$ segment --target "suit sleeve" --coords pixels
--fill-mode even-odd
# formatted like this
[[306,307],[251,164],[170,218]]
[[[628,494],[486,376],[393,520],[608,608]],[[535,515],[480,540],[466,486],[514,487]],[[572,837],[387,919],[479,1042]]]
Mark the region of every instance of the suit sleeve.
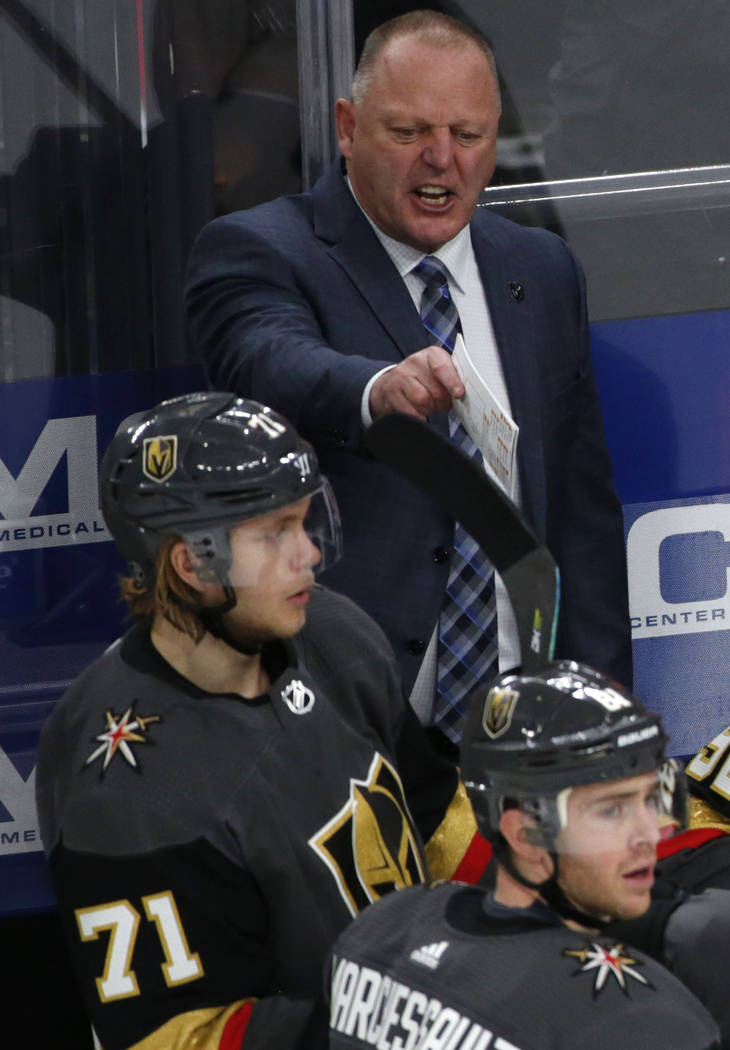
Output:
[[[203,355],[213,386],[273,404],[307,437],[323,431],[342,435],[347,442],[357,445],[360,440],[360,400],[368,380],[390,362],[353,353],[347,345],[332,347],[324,337],[317,315],[316,301],[329,290],[313,285],[327,280],[328,264],[312,233],[293,210],[286,214],[286,202],[276,202],[271,207],[279,218],[274,229],[249,220],[244,212],[216,219],[201,231],[190,255],[186,293],[187,311],[195,344]],[[311,256],[309,271],[303,260]]]

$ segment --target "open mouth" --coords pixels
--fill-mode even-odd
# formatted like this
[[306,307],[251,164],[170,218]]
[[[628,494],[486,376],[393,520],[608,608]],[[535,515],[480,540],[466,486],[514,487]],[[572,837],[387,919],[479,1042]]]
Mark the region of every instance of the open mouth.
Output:
[[623,877],[632,884],[638,886],[652,886],[654,879],[654,867],[651,863],[646,865],[636,868],[629,872],[625,873]]
[[311,585],[309,585],[304,588],[290,595],[288,601],[296,605],[306,605],[310,597]]
[[450,199],[453,195],[453,192],[445,187],[433,185],[425,185],[415,188],[413,192],[421,202],[427,205],[435,207],[443,207]]

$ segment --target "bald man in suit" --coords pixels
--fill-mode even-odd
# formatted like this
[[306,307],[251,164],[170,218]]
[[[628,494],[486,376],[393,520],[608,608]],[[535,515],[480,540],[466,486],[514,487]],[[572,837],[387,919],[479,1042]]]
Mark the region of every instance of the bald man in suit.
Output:
[[[482,377],[519,426],[516,496],[529,523],[554,554],[562,574],[563,599],[556,650],[631,683],[631,655],[622,518],[605,441],[590,354],[583,274],[565,242],[544,230],[523,228],[475,206],[494,171],[500,103],[494,61],[484,40],[466,26],[436,12],[414,12],[381,25],[367,40],[354,80],[351,100],[339,99],[334,109],[342,157],[309,192],[216,219],[201,232],[190,259],[187,294],[190,324],[214,385],[274,404],[312,442],[335,489],[343,520],[346,556],[326,582],[350,595],[382,625],[399,659],[405,688],[425,724],[432,721],[436,655],[435,637],[454,545],[454,520],[365,451],[363,433],[372,420],[393,410],[412,414],[448,434],[447,413],[465,391],[448,350],[428,336],[417,307],[424,286],[413,270],[425,256],[436,257],[444,268],[465,341]],[[519,664],[520,656],[508,602],[497,580],[500,668]]]

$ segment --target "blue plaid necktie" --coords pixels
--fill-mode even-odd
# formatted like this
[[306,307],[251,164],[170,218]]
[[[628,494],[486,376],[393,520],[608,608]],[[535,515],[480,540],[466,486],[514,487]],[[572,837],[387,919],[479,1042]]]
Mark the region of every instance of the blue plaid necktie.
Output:
[[[467,696],[476,685],[496,673],[498,662],[496,603],[493,567],[480,548],[459,523],[455,522],[454,547],[444,601],[439,620],[436,695],[434,722],[453,742],[459,744]],[[457,308],[451,299],[445,267],[436,257],[427,256],[412,270],[424,283],[420,311],[422,322],[437,343],[452,352],[460,324]],[[450,414],[449,425],[451,438],[465,453],[482,464],[481,454],[461,424]]]

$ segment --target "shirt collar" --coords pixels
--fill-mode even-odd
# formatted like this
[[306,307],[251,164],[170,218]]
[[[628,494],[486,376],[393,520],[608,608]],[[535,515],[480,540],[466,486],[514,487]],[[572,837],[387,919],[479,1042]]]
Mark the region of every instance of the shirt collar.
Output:
[[[459,291],[464,292],[470,256],[473,252],[469,225],[463,228],[449,241],[432,254],[442,262],[447,269],[450,282],[454,283]],[[348,176],[346,181],[355,201],[378,238],[401,276],[405,277],[426,256],[422,251],[399,241],[384,233],[374,222],[359,202]]]

